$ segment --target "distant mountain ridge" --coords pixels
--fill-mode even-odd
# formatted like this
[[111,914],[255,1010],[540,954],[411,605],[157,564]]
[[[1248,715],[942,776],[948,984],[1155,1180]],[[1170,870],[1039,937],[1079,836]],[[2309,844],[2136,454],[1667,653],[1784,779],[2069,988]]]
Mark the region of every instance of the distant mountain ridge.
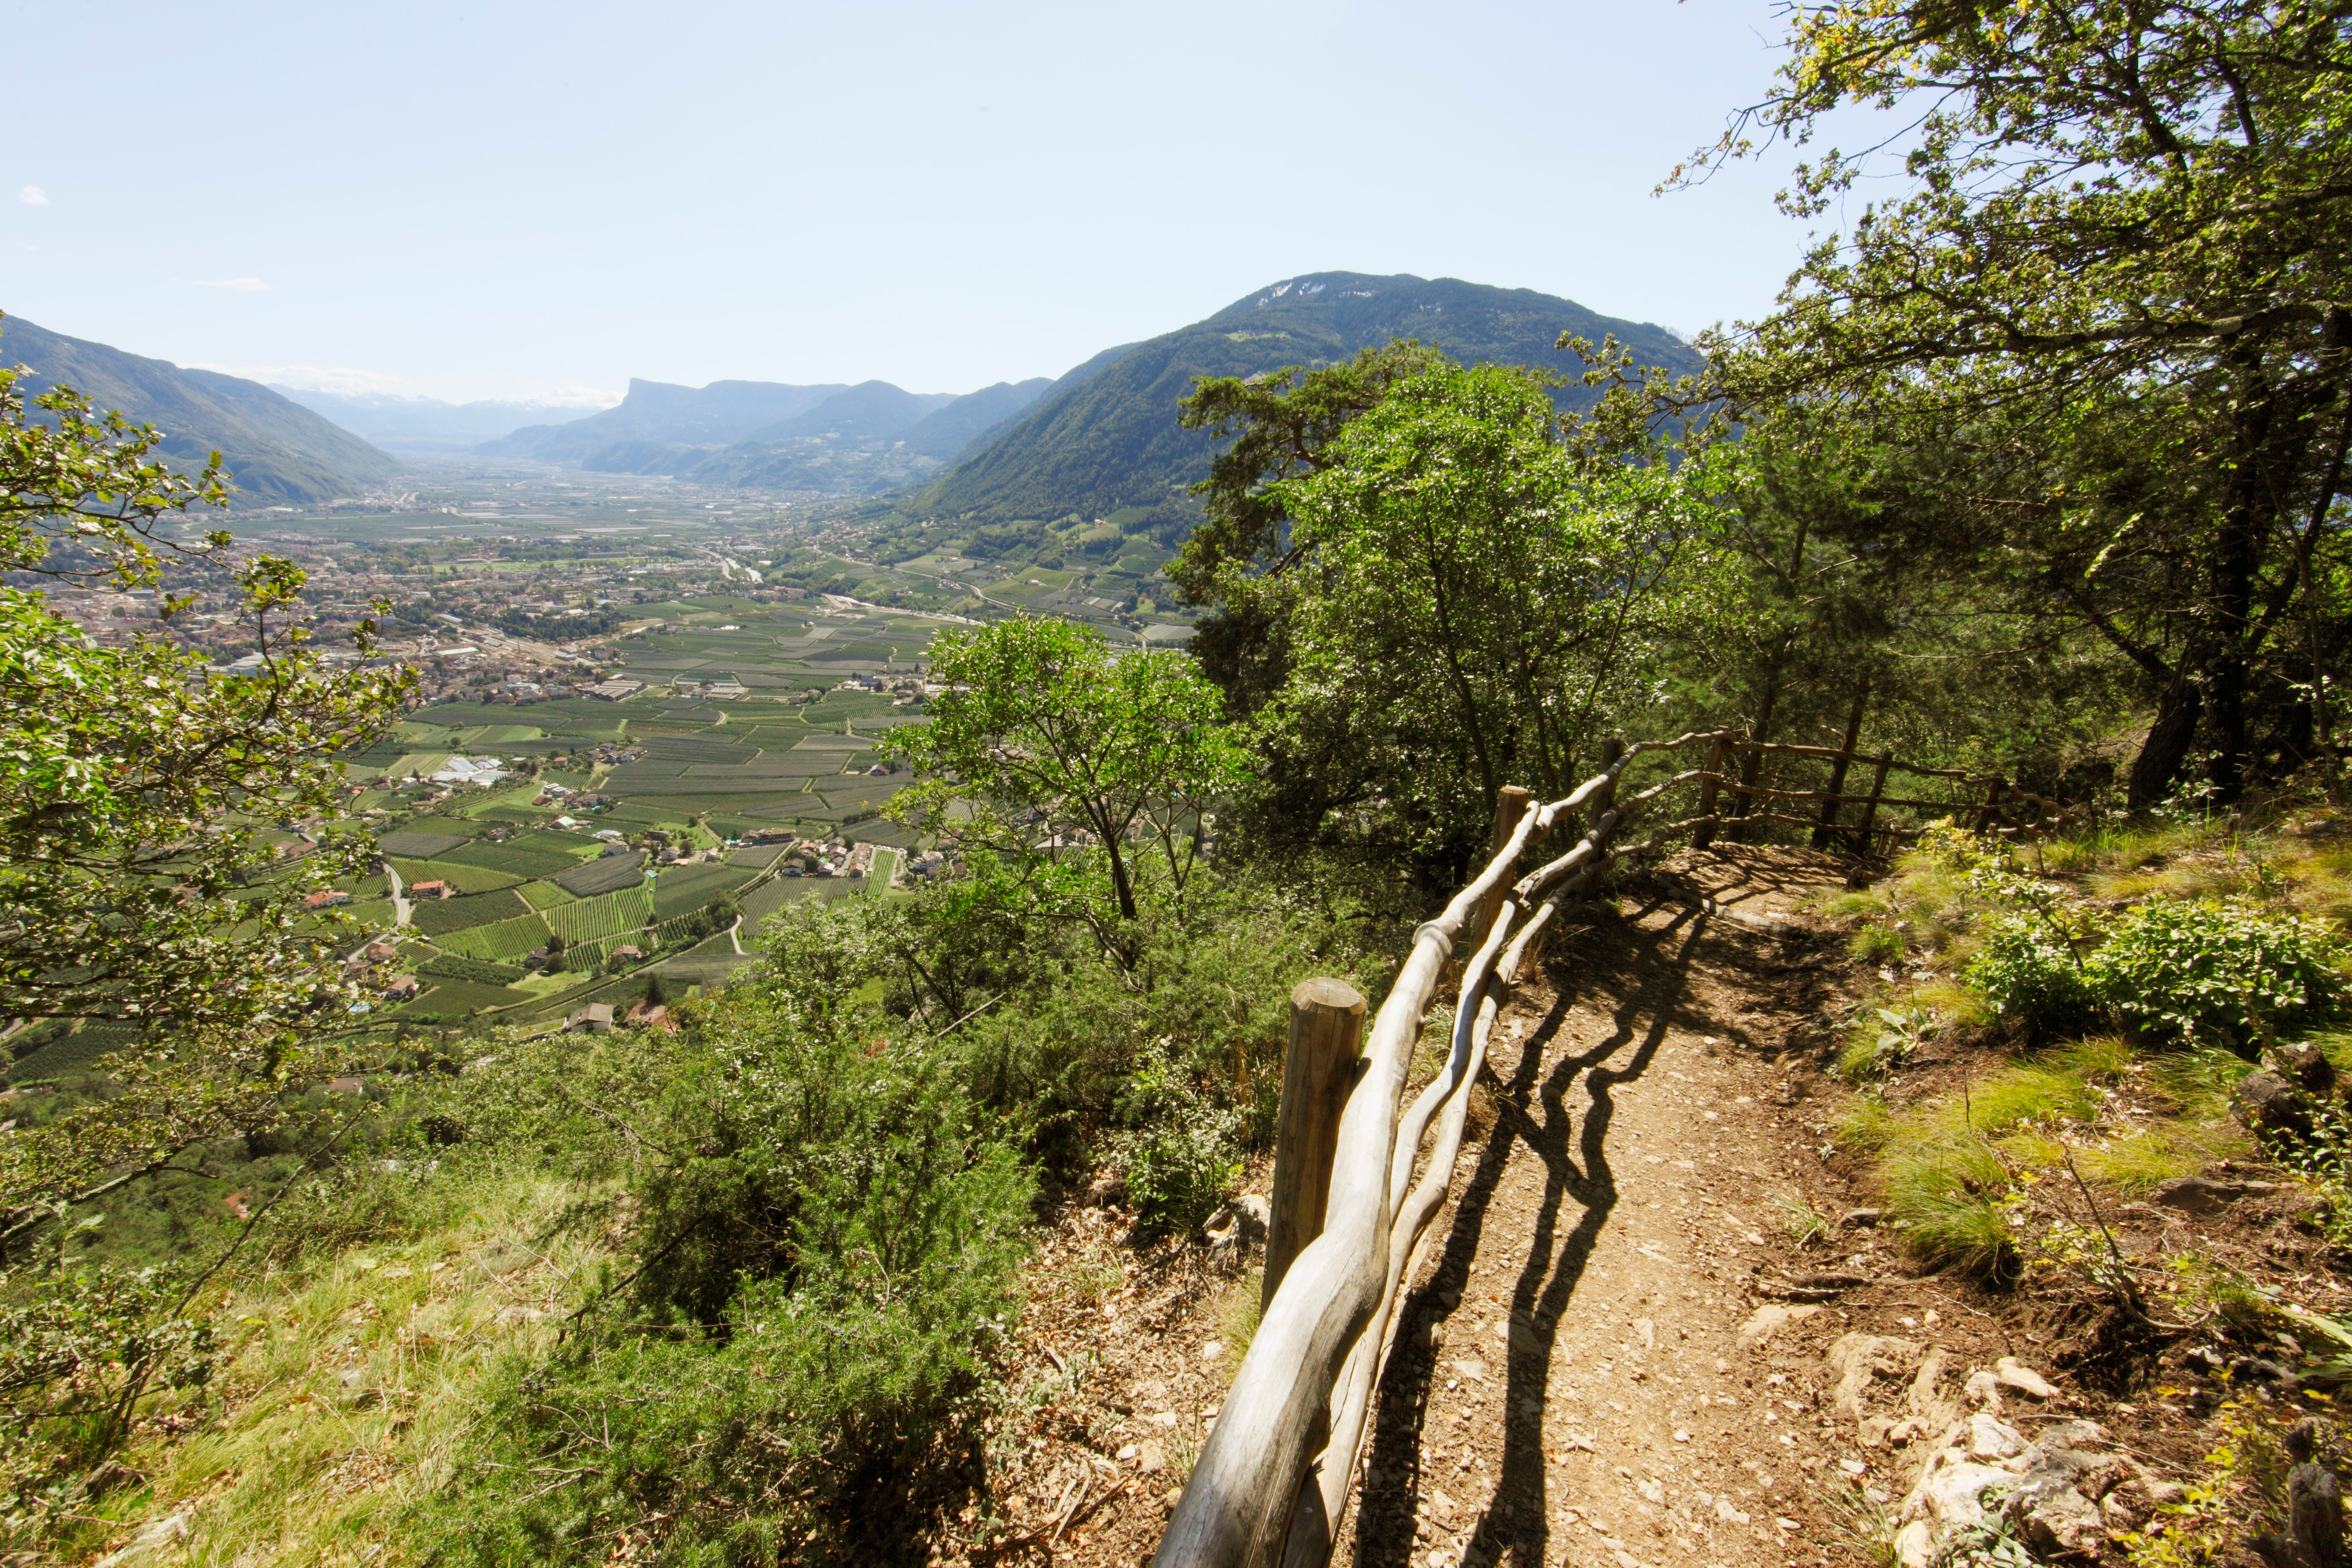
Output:
[[[55,332],[12,315],[0,321],[0,363],[28,365],[31,374],[17,384],[28,399],[62,383],[88,397],[100,411],[118,410],[134,421],[154,425],[166,434],[160,449],[174,468],[196,472],[215,450],[222,452],[240,506],[310,506],[356,495],[401,470],[397,459],[319,414],[254,381],[211,371],[190,369]],[[37,424],[41,411],[27,409]]]
[[1664,327],[1605,317],[1566,299],[1444,279],[1323,272],[1288,279],[1246,296],[1202,321],[1117,353],[1087,377],[1065,380],[994,437],[906,502],[913,512],[992,523],[1108,514],[1128,507],[1170,512],[1169,526],[1178,526],[1185,487],[1206,475],[1214,443],[1178,425],[1177,405],[1199,376],[1256,376],[1289,364],[1325,365],[1402,336],[1432,342],[1462,362],[1526,364],[1558,372],[1570,382],[1553,395],[1563,407],[1589,406],[1598,394],[1576,381],[1583,367],[1572,353],[1553,347],[1564,332],[1599,342],[1612,333],[1643,363],[1682,373],[1701,368],[1699,355]]
[[753,443],[825,437],[852,441],[887,439],[900,436],[929,415],[960,400],[957,394],[919,395],[908,393],[889,383],[871,379],[840,392],[807,412],[751,432],[743,439]]
[[970,395],[910,393],[879,379],[851,385],[795,386],[783,384],[722,382],[697,389],[633,379],[627,397],[616,407],[563,424],[526,427],[473,448],[478,455],[577,463],[591,471],[672,476],[701,483],[745,488],[810,489],[836,494],[874,494],[919,483],[977,438],[1000,427],[1055,383],[1035,378],[1018,384],[1001,383]]
[[623,402],[612,408],[565,423],[528,426],[475,448],[480,456],[529,458],[550,462],[580,462],[598,448],[624,442],[648,442],[691,446],[721,446],[744,439],[754,430],[803,414],[849,388],[845,384],[806,385],[743,381],[719,381],[697,388],[632,378]]
[[521,427],[580,411],[567,405],[488,400],[454,404],[443,400],[382,394],[340,394],[269,382],[270,389],[386,450],[427,451],[469,450],[478,444],[502,437]]

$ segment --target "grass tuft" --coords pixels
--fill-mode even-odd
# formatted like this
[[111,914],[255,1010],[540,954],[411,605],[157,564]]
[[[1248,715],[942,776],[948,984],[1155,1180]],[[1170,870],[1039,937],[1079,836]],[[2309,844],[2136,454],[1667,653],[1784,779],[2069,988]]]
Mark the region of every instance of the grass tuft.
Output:
[[1262,1270],[1249,1270],[1227,1288],[1215,1307],[1214,1319],[1224,1351],[1223,1365],[1229,1371],[1237,1368],[1253,1342],[1261,1321]]

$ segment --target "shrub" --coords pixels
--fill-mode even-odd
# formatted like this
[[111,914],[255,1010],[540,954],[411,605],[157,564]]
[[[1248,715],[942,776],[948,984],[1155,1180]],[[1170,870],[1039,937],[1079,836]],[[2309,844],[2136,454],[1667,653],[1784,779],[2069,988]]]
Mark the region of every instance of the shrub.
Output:
[[1200,1226],[1225,1201],[1242,1170],[1237,1156],[1243,1119],[1238,1110],[1214,1103],[1187,1079],[1174,1061],[1163,1054],[1145,1060],[1133,1078],[1131,1108],[1140,1126],[1118,1140],[1128,1191],[1145,1226],[1183,1234]]
[[634,1124],[645,1163],[633,1185],[636,1264],[611,1310],[591,1312],[551,1359],[510,1363],[496,1382],[476,1459],[436,1502],[426,1558],[505,1564],[582,1561],[633,1538],[669,1563],[860,1562],[895,1558],[923,1514],[908,1495],[927,1471],[917,1460],[956,1437],[979,1408],[987,1359],[1023,1257],[1034,1183],[1013,1152],[988,1135],[934,1045],[906,1039],[893,1022],[828,994],[795,995],[773,984],[729,998],[684,1038],[655,1110]]
[[2088,966],[2094,992],[2146,1037],[2158,1043],[2188,1046],[2221,1045],[2249,1058],[2279,1032],[2326,1022],[2336,1013],[2342,992],[2340,949],[2323,927],[2292,915],[2269,913],[2217,900],[2150,902],[2126,914]]
[[2087,965],[2041,919],[2012,914],[1992,922],[1979,950],[1965,970],[1966,980],[1983,993],[1998,1016],[2024,1024],[2037,1033],[2062,1033],[2081,1026],[2093,1013],[2095,999]]

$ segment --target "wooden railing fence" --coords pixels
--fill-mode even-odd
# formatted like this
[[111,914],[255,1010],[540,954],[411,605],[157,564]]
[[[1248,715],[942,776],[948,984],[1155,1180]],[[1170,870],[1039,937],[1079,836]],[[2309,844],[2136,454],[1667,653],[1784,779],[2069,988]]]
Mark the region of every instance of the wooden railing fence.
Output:
[[[1154,1555],[1156,1568],[1316,1568],[1327,1563],[1402,1298],[1450,1188],[1474,1081],[1507,992],[1561,905],[1584,891],[1611,862],[1687,839],[1697,847],[1783,826],[1802,829],[1817,846],[1881,853],[1916,833],[1929,815],[1961,816],[1980,833],[2032,834],[2064,822],[2064,807],[1990,776],[1919,767],[1853,750],[1746,741],[1727,731],[1606,748],[1601,771],[1557,801],[1537,806],[1523,789],[1501,792],[1487,864],[1413,939],[1389,994],[1365,1032],[1363,998],[1340,981],[1309,980],[1294,991],[1261,1321]],[[1433,1080],[1399,1113],[1422,1018],[1467,937],[1448,1058]],[[1706,762],[1620,796],[1626,773],[1639,759],[1705,751]],[[1521,860],[1557,829],[1580,831],[1564,852],[1513,879]],[[1944,799],[1885,793],[1895,775],[1949,785]],[[1642,816],[1668,817],[1632,849],[1614,847],[1621,829]],[[1827,766],[1827,788],[1790,788],[1790,767]],[[1865,794],[1843,788],[1857,761],[1871,773]],[[1767,764],[1779,764],[1780,783],[1764,783]]]

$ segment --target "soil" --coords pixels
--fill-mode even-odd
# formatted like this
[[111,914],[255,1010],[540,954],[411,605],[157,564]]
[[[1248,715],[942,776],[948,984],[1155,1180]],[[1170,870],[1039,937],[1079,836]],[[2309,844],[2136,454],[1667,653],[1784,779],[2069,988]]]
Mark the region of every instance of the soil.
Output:
[[[1926,1276],[1864,1205],[1857,1167],[1830,1144],[1834,1023],[1874,979],[1796,908],[1808,891],[1848,883],[1853,862],[1801,850],[1732,847],[1679,855],[1556,940],[1500,1015],[1451,1194],[1407,1298],[1332,1562],[1353,1568],[1574,1563],[1615,1568],[1739,1568],[1868,1561],[1873,1515],[1900,1505],[1916,1454],[1863,1444],[1853,1420],[1832,1414],[1826,1349],[1855,1331],[1941,1347],[1957,1380],[2009,1356],[2051,1377],[2058,1396],[2011,1405],[2019,1427],[2088,1415],[2154,1470],[2183,1476],[2210,1444],[2216,1389],[2181,1362],[2189,1339],[2158,1335],[2114,1355],[2114,1323],[2085,1300]],[[934,1543],[935,1561],[1146,1563],[1234,1364],[1221,1318],[1251,1279],[1200,1245],[1122,1248],[1123,1212],[1082,1202],[1066,1208],[1013,1343],[1019,1391],[994,1426],[985,1502]],[[2302,1280],[2297,1299],[2336,1306],[2305,1215],[2284,1188],[2279,1198],[2193,1218],[2140,1205],[2109,1216],[2127,1254],[2201,1250],[2263,1278]],[[1787,1315],[1759,1336],[1760,1308]]]

